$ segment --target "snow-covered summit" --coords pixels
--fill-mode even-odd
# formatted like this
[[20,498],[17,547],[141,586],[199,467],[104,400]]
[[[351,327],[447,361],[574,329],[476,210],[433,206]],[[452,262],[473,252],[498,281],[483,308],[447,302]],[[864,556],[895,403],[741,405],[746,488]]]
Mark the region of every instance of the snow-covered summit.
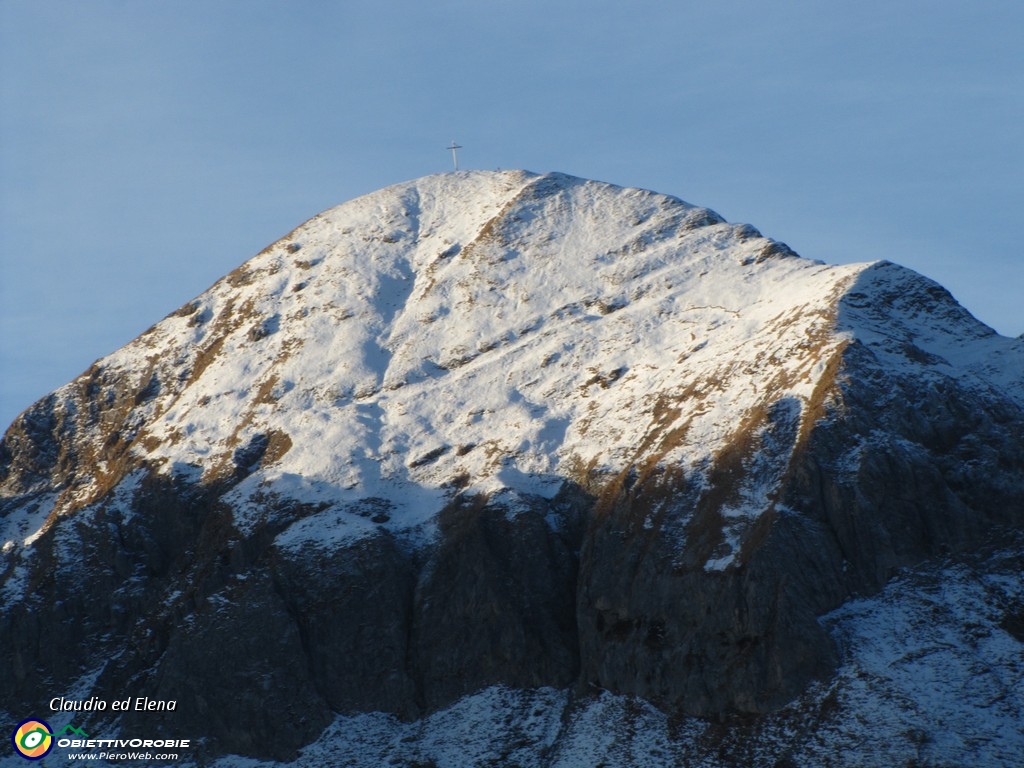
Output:
[[[130,684],[135,695],[180,702],[174,713],[96,714],[75,726],[107,734],[167,733],[195,737],[204,761],[221,753],[290,760],[341,714],[384,712],[409,720],[468,705],[485,691],[555,689],[583,718],[594,692],[640,697],[672,714],[772,717],[820,681],[842,679],[843,650],[823,618],[853,597],[879,592],[900,568],[975,550],[1024,523],[1024,345],[983,327],[933,281],[886,261],[833,267],[801,258],[782,244],[673,197],[564,176],[515,172],[446,174],[397,185],[329,210],[296,229],[139,337],[24,413],[0,440],[0,665],[0,699],[14,714],[43,711],[56,690],[113,700]],[[985,625],[1011,666],[1024,610],[1010,593],[993,600]],[[506,721],[517,735],[541,722],[514,703],[538,699],[509,693]],[[571,728],[552,735],[554,754],[576,755]],[[805,723],[822,723],[832,692],[812,705]],[[1019,719],[1019,705],[1007,703],[992,733]],[[1009,738],[990,754],[1011,753],[1019,740]],[[896,700],[894,708],[910,719],[915,705]],[[851,702],[852,720],[874,704]]]
[[[979,360],[1021,352],[971,319],[948,295],[934,295],[915,273],[886,263],[829,266],[799,258],[783,245],[673,197],[560,175],[511,171],[444,174],[396,185],[325,211],[271,246],[58,393],[67,409],[81,390],[132,390],[132,400],[97,426],[78,414],[80,435],[110,456],[109,420],[117,418],[118,462],[101,461],[66,487],[57,511],[85,504],[118,480],[126,455],[162,472],[243,479],[233,493],[239,526],[257,523],[267,493],[321,506],[321,517],[285,534],[295,539],[362,536],[380,525],[410,532],[429,522],[456,490],[553,496],[567,479],[589,483],[638,465],[671,465],[697,477],[738,434],[760,431],[770,411],[802,433],[832,384],[838,356],[855,336],[897,355],[973,356],[971,371],[984,372]],[[772,482],[743,488],[729,514],[744,519],[772,505]],[[926,321],[940,305],[943,325],[917,322],[920,308],[910,305],[896,319],[888,309],[908,291],[927,294]],[[783,470],[795,437],[766,460]]]

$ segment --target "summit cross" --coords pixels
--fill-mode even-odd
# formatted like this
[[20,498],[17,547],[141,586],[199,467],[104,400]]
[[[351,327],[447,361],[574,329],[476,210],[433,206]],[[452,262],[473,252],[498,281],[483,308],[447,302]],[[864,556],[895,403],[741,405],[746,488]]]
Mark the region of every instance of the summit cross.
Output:
[[458,172],[458,167],[457,150],[461,148],[461,145],[457,145],[453,139],[450,146],[446,148],[451,150],[453,159],[454,170]]

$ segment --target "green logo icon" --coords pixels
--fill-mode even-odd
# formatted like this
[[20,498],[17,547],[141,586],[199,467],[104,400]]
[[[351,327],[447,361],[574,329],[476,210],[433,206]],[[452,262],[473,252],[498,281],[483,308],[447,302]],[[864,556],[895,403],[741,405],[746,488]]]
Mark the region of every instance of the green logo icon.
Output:
[[61,736],[69,733],[84,738],[88,738],[88,734],[82,729],[74,727],[69,723],[56,734],[56,736]]

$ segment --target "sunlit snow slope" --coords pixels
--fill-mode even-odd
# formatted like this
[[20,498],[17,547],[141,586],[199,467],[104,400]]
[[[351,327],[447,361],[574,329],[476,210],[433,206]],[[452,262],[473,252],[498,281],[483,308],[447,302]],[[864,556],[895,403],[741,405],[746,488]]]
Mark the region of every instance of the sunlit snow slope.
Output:
[[[830,386],[834,358],[851,336],[837,325],[837,301],[870,266],[833,267],[801,259],[747,225],[726,224],[718,215],[671,197],[553,174],[473,172],[431,177],[389,188],[331,209],[303,225],[87,373],[92,387],[126,379],[137,392],[117,437],[132,457],[166,472],[223,475],[254,470],[235,492],[240,526],[253,523],[261,505],[244,503],[269,492],[333,506],[284,535],[298,546],[311,537],[360,537],[379,525],[422,534],[454,488],[553,495],[565,477],[614,472],[645,462],[664,462],[699,473],[729,439],[781,401],[784,418],[803,424],[818,388]],[[755,480],[724,510],[734,529],[708,567],[728,566],[744,522],[772,505],[773,484]],[[94,498],[121,468],[103,460],[74,479],[55,507],[60,513]],[[789,445],[763,459],[785,466]],[[362,499],[375,514],[363,516],[351,506]],[[914,281],[912,274],[894,267],[896,282]],[[990,338],[991,348],[1009,341]]]

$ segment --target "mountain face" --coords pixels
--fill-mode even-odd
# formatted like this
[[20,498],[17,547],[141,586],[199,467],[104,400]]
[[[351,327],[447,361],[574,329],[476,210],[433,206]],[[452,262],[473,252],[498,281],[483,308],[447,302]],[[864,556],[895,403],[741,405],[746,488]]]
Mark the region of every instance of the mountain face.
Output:
[[[607,696],[632,697],[666,716],[766,722],[850,668],[834,619],[854,597],[879,593],[901,569],[975,552],[1024,521],[1024,342],[1001,337],[975,320],[936,283],[887,261],[834,267],[800,258],[783,244],[672,197],[553,174],[470,172],[424,178],[353,200],[312,219],[20,416],[0,443],[1,542],[0,705],[13,720],[48,711],[51,697],[118,699],[128,694],[178,702],[174,712],[96,713],[84,722],[105,733],[159,732],[202,740],[202,754],[291,759],[333,722],[375,712],[414,723],[498,690],[541,698],[507,705],[523,723],[532,708],[606,706]],[[1024,664],[1024,590],[1006,589],[985,620],[1010,643],[1009,664]]]

